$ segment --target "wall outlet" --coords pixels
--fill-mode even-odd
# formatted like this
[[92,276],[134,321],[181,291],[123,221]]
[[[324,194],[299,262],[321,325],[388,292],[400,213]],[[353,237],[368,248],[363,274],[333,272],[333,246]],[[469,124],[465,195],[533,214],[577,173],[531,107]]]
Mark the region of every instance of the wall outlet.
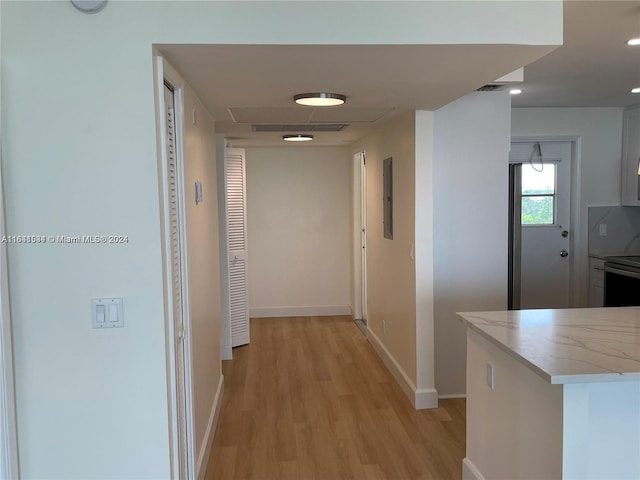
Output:
[[599,225],[599,235],[602,237],[606,237],[607,235],[607,224],[602,223],[600,224]]
[[384,320],[382,320],[383,332],[383,333],[385,336],[387,332],[386,327],[386,321]]
[[493,364],[487,363],[486,370],[486,381],[488,386],[493,390],[495,387],[495,373]]

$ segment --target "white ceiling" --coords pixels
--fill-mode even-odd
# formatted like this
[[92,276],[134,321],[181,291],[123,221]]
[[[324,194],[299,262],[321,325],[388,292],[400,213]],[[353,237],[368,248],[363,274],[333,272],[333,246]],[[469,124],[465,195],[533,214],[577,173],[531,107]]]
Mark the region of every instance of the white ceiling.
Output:
[[640,1],[564,1],[564,45],[541,59],[525,67],[525,80],[522,87],[524,93],[512,98],[512,106],[517,107],[621,107],[640,103],[640,95],[630,93],[631,88],[640,87],[640,46],[632,47],[625,44],[631,38],[640,37]]
[[[340,132],[314,132],[313,145],[344,145],[354,141],[398,115],[413,109],[435,110],[525,64],[524,93],[512,99],[514,107],[549,106],[624,106],[640,102],[640,96],[629,94],[631,87],[640,86],[640,47],[625,46],[625,41],[640,34],[640,1],[565,1],[565,45],[538,60],[543,55],[555,48],[523,45],[382,45],[286,46],[264,45],[163,45],[157,46],[184,77],[216,120],[216,131],[226,135],[232,146],[283,146],[282,134],[296,132],[253,132],[252,124],[295,124],[344,123],[349,125]],[[347,104],[340,107],[314,109],[295,105],[292,98],[296,93],[328,91],[347,95]]]

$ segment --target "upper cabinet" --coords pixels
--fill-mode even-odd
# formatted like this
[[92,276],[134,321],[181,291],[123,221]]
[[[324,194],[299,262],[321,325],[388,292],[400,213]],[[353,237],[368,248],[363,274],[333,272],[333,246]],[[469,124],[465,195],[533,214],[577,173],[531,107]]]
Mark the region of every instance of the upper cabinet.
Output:
[[621,196],[621,204],[628,206],[636,206],[640,205],[640,105],[629,108],[624,111],[623,122],[622,171]]

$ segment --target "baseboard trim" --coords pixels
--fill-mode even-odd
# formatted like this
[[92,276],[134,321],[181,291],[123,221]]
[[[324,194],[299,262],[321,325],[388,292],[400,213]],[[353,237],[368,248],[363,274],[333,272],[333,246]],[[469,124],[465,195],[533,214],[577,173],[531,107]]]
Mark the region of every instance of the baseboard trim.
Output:
[[221,360],[231,360],[233,359],[232,348],[229,344],[228,346],[222,346],[221,349]]
[[444,395],[439,395],[438,399],[456,399],[465,398],[467,397],[466,394],[442,394]]
[[333,316],[352,315],[352,310],[350,306],[311,306],[307,307],[272,307],[254,308],[250,309],[250,317],[254,318],[296,317],[317,316]]
[[415,385],[385,346],[371,329],[368,329],[367,337],[371,345],[411,402],[415,409],[420,409],[437,408],[438,404],[438,395],[436,389],[416,389]]
[[218,421],[223,396],[224,386],[224,376],[221,375],[214,400],[202,446],[198,455],[196,466],[196,478],[199,480],[204,480]]
[[480,472],[466,456],[463,460],[463,480],[485,480],[484,476]]

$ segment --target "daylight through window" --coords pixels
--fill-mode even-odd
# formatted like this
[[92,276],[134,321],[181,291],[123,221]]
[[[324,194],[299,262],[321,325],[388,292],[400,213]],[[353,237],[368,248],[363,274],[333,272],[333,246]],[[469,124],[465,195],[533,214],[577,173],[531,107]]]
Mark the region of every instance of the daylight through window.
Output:
[[555,219],[556,174],[556,165],[549,163],[544,164],[536,163],[532,164],[522,164],[522,201],[521,210],[522,214],[521,221],[522,225],[546,225],[553,224]]

